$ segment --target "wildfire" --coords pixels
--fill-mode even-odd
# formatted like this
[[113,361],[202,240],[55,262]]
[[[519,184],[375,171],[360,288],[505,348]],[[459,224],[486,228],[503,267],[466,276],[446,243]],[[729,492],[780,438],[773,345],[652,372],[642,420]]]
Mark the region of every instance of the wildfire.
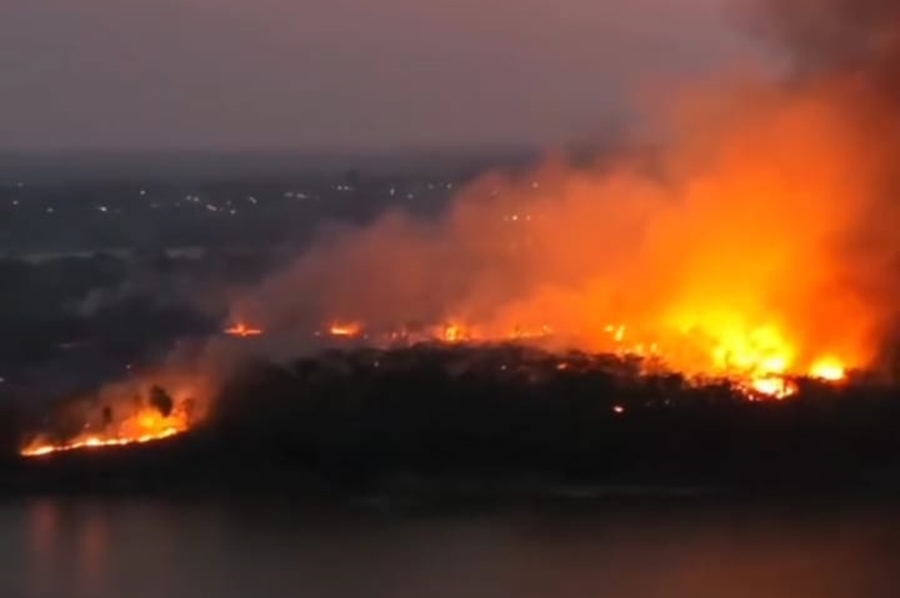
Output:
[[243,322],[239,322],[227,328],[223,331],[226,335],[242,338],[261,336],[263,333],[262,329],[250,326]]
[[442,330],[439,335],[440,339],[448,343],[456,343],[475,340],[471,330],[459,323],[455,322],[451,322],[444,325]]
[[[664,142],[648,155],[607,156],[595,166],[553,158],[531,172],[491,173],[460,192],[438,218],[425,220],[395,212],[314,248],[265,282],[252,302],[276,307],[298,289],[315,289],[303,299],[314,313],[359,321],[376,344],[393,327],[416,323],[392,342],[432,341],[449,343],[534,342],[545,348],[638,357],[689,379],[726,379],[755,396],[786,398],[797,394],[802,379],[840,385],[851,372],[879,366],[882,347],[895,331],[897,292],[894,257],[900,248],[896,202],[892,202],[896,143],[875,134],[879,115],[858,111],[859,97],[881,87],[809,77],[785,89],[762,82],[723,86],[676,104]],[[284,321],[292,321],[293,310],[285,310]]]
[[745,392],[751,396],[756,395],[767,398],[772,398],[778,400],[782,400],[796,394],[797,390],[796,384],[780,376],[764,376],[750,380],[750,382],[740,386]]
[[842,380],[846,377],[845,369],[839,360],[829,357],[816,362],[809,371],[810,377],[821,380],[831,382],[838,382]]
[[[846,369],[841,360],[830,355],[813,361],[805,369],[794,348],[775,327],[762,327],[745,334],[725,328],[716,334],[691,335],[691,331],[673,332],[665,337],[665,345],[653,336],[639,333],[625,324],[606,324],[600,327],[598,337],[575,337],[571,340],[555,338],[556,329],[546,324],[529,328],[517,325],[507,332],[502,332],[503,326],[473,326],[459,319],[451,319],[447,323],[423,328],[418,334],[402,328],[380,335],[374,334],[369,338],[377,345],[392,345],[400,341],[409,343],[428,342],[453,344],[506,343],[538,343],[544,348],[567,350],[575,348],[636,358],[644,362],[648,371],[661,368],[701,379],[727,379],[752,400],[770,399],[783,400],[795,395],[799,390],[796,380],[805,377],[828,383],[838,383],[846,379]],[[361,334],[364,325],[355,321],[351,323],[334,323],[328,328],[330,335],[338,337],[355,337]],[[569,367],[563,360],[556,368],[561,371]],[[663,346],[675,349],[666,352]]]
[[362,330],[362,326],[358,323],[354,322],[336,322],[331,324],[328,331],[331,336],[338,337],[354,337],[359,336]]
[[19,451],[23,457],[37,457],[65,452],[142,444],[165,440],[186,432],[204,416],[201,405],[194,401],[195,391],[200,390],[200,383],[195,381],[167,380],[175,391],[171,394],[161,386],[142,382],[123,382],[104,389],[92,400],[72,404],[64,417],[66,421],[74,417],[83,422],[80,433],[58,437],[48,433],[40,434]]
[[21,451],[21,455],[27,457],[37,457],[57,453],[91,448],[118,447],[136,444],[143,444],[166,439],[181,433],[187,430],[175,426],[171,426],[135,437],[111,438],[98,435],[87,435],[71,441],[59,444],[45,443],[39,441],[31,444]]

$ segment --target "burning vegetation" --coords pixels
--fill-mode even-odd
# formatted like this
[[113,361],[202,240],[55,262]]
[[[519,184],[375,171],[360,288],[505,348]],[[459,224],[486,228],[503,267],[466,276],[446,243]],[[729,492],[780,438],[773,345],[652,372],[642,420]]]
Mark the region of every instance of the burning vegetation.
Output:
[[92,399],[65,403],[61,411],[46,425],[49,430],[36,435],[21,449],[21,456],[36,457],[82,449],[125,446],[135,444],[143,444],[166,439],[187,431],[205,415],[204,404],[200,401],[206,398],[196,382],[167,375],[156,377],[160,382],[156,383],[140,380],[128,381],[108,386]]
[[[626,151],[605,155],[586,167],[557,156],[529,173],[487,175],[460,193],[437,221],[418,219],[398,210],[367,227],[332,234],[245,297],[238,308],[269,330],[302,338],[337,317],[359,324],[331,327],[332,334],[343,338],[408,339],[417,336],[451,342],[538,341],[546,348],[637,356],[693,378],[725,377],[757,393],[784,399],[796,391],[790,379],[807,376],[838,384],[853,370],[870,370],[894,377],[900,289],[900,207],[895,162],[900,149],[900,94],[896,94],[899,12],[889,1],[867,0],[863,9],[843,0],[815,2],[774,0],[772,35],[791,50],[795,66],[786,76],[722,81],[665,96],[668,103],[648,120],[664,140],[651,151]],[[841,36],[845,21],[854,35]]]
[[[846,382],[847,370],[839,360],[827,357],[815,361],[807,371],[790,370],[786,358],[774,352],[767,358],[750,354],[730,358],[723,354],[714,360],[715,367],[679,370],[673,368],[657,342],[631,342],[627,337],[627,327],[623,325],[606,325],[603,330],[609,336],[602,345],[594,346],[593,354],[640,363],[643,373],[667,372],[684,374],[701,385],[710,378],[726,379],[752,398],[771,398],[781,400],[796,394],[797,386],[790,379],[800,377],[815,379],[825,383],[838,384]],[[578,341],[562,339],[554,335],[553,329],[548,324],[529,331],[517,327],[504,334],[484,334],[478,328],[458,323],[448,323],[440,326],[429,326],[418,329],[409,327],[383,332],[366,331],[360,324],[354,324],[352,328],[332,326],[329,330],[330,337],[340,340],[349,339],[383,348],[433,343],[478,346],[515,343],[553,350],[560,355],[571,350],[581,350]]]

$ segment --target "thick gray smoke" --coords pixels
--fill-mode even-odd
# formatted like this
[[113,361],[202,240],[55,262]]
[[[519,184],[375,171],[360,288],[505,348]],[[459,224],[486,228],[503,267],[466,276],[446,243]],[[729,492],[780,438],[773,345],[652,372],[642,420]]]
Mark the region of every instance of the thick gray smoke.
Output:
[[766,38],[788,53],[796,74],[830,77],[842,73],[867,79],[869,83],[885,86],[883,90],[893,89],[898,80],[897,59],[900,55],[900,5],[890,0],[760,0],[755,23]]

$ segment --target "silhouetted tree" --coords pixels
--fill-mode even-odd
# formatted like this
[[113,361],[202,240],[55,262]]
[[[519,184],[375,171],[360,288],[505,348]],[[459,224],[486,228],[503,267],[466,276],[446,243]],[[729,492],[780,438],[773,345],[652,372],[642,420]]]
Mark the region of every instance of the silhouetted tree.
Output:
[[168,417],[172,413],[174,406],[174,402],[170,395],[161,387],[155,385],[151,388],[149,401],[152,406],[158,410],[163,417]]

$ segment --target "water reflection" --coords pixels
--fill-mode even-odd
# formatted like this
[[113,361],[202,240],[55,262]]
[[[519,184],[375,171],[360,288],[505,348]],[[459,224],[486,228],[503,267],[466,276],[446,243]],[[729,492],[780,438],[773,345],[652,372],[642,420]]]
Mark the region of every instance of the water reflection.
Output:
[[58,555],[57,544],[60,525],[60,512],[58,506],[55,502],[47,500],[37,500],[27,511],[28,528],[26,537],[28,541],[26,549],[30,553],[27,583],[33,593],[44,596],[55,589],[49,584],[57,577]]
[[77,588],[84,589],[82,593],[92,595],[104,595],[109,588],[109,531],[106,513],[98,509],[88,508],[79,518],[80,520],[75,532],[76,552],[78,559],[77,571],[79,575],[77,582]]
[[609,596],[615,598],[872,598],[895,596],[900,585],[900,531],[893,511],[884,509],[792,509],[608,508],[577,515],[524,513],[457,516],[413,516],[337,511],[325,513],[259,505],[240,507],[205,504],[174,504],[132,501],[35,501],[0,506],[0,596],[19,598],[91,598],[286,597],[513,597],[517,598]]

